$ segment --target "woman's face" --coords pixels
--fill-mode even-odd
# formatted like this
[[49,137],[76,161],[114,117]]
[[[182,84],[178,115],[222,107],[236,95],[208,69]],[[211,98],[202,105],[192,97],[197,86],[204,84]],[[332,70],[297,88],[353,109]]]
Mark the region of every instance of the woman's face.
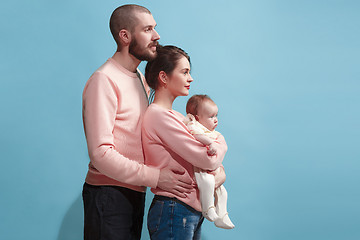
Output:
[[167,75],[168,79],[166,84],[166,88],[170,93],[171,95],[175,97],[180,96],[186,96],[189,94],[190,84],[193,80],[190,74],[190,64],[186,57],[182,57],[177,63],[176,67],[175,68],[171,74]]

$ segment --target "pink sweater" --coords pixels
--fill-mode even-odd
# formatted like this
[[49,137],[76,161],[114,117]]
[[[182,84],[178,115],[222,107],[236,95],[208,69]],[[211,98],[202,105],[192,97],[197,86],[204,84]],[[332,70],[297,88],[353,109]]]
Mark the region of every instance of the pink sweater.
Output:
[[83,119],[85,132],[90,160],[87,176],[85,181],[89,184],[94,185],[110,185],[126,187],[141,192],[145,191],[145,186],[156,187],[158,182],[160,172],[158,169],[149,167],[144,165],[144,159],[141,141],[141,126],[144,113],[148,105],[147,97],[149,92],[149,88],[146,84],[142,75],[143,87],[136,73],[130,72],[124,68],[111,58],[98,69],[90,78],[85,86],[83,94]]
[[[180,165],[186,170],[186,174],[190,176],[195,183],[193,166],[203,169],[214,170],[220,166],[227,150],[227,146],[224,138],[221,134],[215,141],[218,151],[216,156],[208,156],[206,146],[199,142],[192,136],[183,122],[185,116],[173,110],[168,110],[158,105],[153,103],[148,108],[145,114],[142,127],[142,139],[146,165],[153,166],[160,169],[168,165]],[[199,192],[197,187],[194,187],[191,193],[185,198],[176,198],[201,212],[201,205],[199,199]],[[151,188],[154,194],[170,197],[176,196],[159,188]]]

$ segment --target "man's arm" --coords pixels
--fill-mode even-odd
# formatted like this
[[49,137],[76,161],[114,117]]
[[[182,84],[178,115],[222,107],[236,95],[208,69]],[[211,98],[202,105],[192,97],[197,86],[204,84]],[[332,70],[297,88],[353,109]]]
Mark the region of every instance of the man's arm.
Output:
[[98,171],[107,176],[120,182],[138,186],[159,187],[163,188],[168,186],[177,191],[188,192],[185,190],[191,188],[191,179],[187,179],[182,173],[183,171],[169,167],[162,170],[150,167],[130,159],[126,157],[116,150],[114,143],[113,128],[114,128],[117,108],[117,94],[113,82],[102,73],[96,72],[89,80],[84,90],[83,99],[83,114],[84,126],[90,159],[92,164]]
[[138,186],[145,186],[156,187],[161,172],[157,169],[153,169],[128,158],[116,150],[113,133],[118,105],[117,94],[115,84],[104,74],[96,71],[91,77],[85,87],[83,95],[83,116],[84,126],[90,160],[92,164],[98,171],[107,176],[120,182]]

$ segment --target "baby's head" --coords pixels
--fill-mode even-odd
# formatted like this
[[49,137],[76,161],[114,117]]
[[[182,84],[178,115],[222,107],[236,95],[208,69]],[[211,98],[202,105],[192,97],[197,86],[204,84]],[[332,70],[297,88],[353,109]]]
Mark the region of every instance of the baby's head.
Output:
[[209,130],[212,131],[217,127],[218,121],[217,117],[218,111],[218,107],[210,97],[206,95],[193,95],[188,101],[186,106],[186,110],[187,114],[192,114],[195,118],[195,119]]

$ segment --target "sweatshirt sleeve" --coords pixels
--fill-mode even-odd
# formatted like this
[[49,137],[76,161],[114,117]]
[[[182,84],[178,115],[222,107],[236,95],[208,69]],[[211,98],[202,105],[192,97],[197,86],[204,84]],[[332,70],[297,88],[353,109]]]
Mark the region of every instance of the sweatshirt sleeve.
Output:
[[187,129],[186,125],[172,112],[170,111],[168,112],[163,112],[163,114],[154,115],[156,124],[152,124],[154,127],[155,132],[157,136],[163,144],[177,154],[190,163],[194,166],[206,170],[213,170],[221,166],[224,157],[227,150],[227,146],[225,140],[222,136],[217,139],[215,143],[218,148],[217,154],[213,156],[208,156],[207,152],[207,148],[201,143],[194,138]]
[[156,187],[158,182],[160,172],[158,169],[152,168],[133,160],[127,158],[115,149],[113,131],[115,123],[118,102],[118,98],[115,84],[102,73],[96,72],[89,80],[84,89],[83,96],[83,116],[84,126],[88,149],[91,163],[97,170],[103,174],[120,182],[133,185],[140,186]]

